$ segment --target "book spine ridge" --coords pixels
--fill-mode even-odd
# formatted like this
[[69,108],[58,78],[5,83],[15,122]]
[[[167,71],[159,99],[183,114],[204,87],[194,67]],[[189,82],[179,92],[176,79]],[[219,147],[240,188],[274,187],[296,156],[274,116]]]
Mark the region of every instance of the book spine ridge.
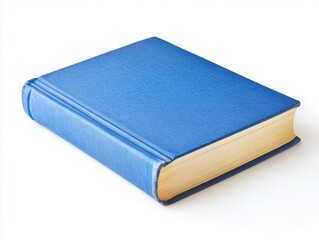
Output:
[[75,100],[57,91],[47,84],[47,82],[44,77],[40,77],[41,81],[31,80],[34,85],[47,93],[53,96],[63,102],[70,107],[75,109],[88,117],[93,121],[97,123],[111,131],[115,132],[116,134],[120,135],[133,144],[134,144],[157,156],[162,160],[168,163],[174,159],[168,155],[170,154],[160,151],[151,146],[137,138],[133,136],[117,126],[93,112],[83,106]]
[[31,113],[30,108],[29,102],[32,88],[30,87],[30,83],[34,80],[29,80],[31,81],[26,82],[23,87],[22,92],[22,98],[23,108],[26,114],[29,115],[30,118],[34,120],[34,119]]

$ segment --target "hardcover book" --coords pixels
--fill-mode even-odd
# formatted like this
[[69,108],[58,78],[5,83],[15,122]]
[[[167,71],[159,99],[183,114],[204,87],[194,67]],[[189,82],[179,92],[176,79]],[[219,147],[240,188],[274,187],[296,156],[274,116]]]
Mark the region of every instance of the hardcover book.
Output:
[[43,125],[85,152],[135,185],[157,200],[165,204],[172,203],[218,182],[260,162],[279,152],[292,146],[301,140],[294,134],[294,113],[300,103],[296,100],[257,83],[156,37],[153,37],[92,58],[28,81],[24,86],[22,96],[24,110],[34,120]]

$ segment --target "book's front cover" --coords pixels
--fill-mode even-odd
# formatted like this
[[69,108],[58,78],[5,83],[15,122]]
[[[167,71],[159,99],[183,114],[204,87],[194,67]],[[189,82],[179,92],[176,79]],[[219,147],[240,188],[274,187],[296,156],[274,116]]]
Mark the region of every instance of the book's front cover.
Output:
[[146,146],[172,160],[183,155],[233,134],[297,106],[300,102],[261,85],[213,63],[158,38],[150,38],[82,62],[43,76],[41,81],[102,118],[129,136]]

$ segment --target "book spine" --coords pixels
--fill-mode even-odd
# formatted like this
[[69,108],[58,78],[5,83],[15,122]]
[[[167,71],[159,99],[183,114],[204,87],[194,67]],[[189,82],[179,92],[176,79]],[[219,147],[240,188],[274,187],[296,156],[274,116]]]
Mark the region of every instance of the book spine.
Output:
[[157,180],[160,169],[164,163],[157,156],[129,141],[122,136],[106,128],[93,121],[85,115],[65,102],[35,84],[36,79],[27,82],[23,87],[22,96],[23,107],[26,113],[34,120],[44,126],[82,150],[103,164],[135,185],[157,200]]

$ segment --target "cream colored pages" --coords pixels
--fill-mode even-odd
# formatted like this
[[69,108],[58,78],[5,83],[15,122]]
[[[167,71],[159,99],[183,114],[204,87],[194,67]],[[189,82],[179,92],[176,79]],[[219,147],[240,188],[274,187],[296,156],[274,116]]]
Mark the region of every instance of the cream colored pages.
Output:
[[158,181],[158,197],[163,201],[168,200],[177,195],[223,174],[273,150],[287,143],[296,137],[293,125],[295,108],[273,118],[207,146],[184,156],[174,161],[161,169]]

